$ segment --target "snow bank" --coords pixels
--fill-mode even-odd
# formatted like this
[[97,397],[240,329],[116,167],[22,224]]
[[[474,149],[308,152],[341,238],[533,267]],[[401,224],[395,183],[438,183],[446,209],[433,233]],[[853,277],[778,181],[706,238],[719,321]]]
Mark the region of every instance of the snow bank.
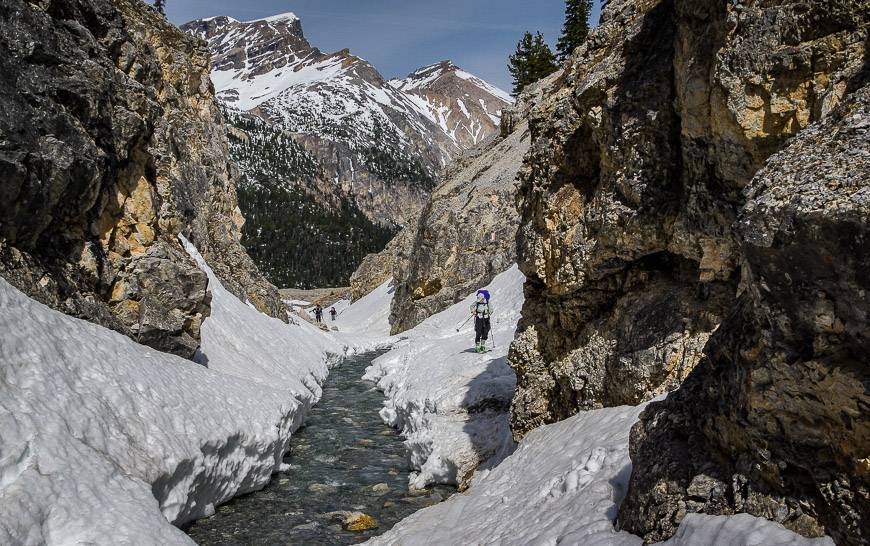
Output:
[[809,539],[796,534],[777,523],[745,514],[739,514],[732,516],[713,516],[702,514],[688,514],[681,524],[675,536],[669,540],[658,544],[660,546],[834,546],[833,540],[828,537],[816,539]]
[[456,328],[468,317],[473,295],[446,310],[431,317],[403,335],[390,352],[377,359],[366,371],[364,378],[376,382],[387,398],[381,415],[385,422],[402,430],[412,467],[419,472],[412,474],[411,485],[420,488],[432,483],[466,483],[479,465],[486,467],[496,464],[511,452],[514,446],[510,433],[507,412],[515,387],[515,373],[505,364],[508,347],[513,337],[523,300],[522,288],[524,277],[515,266],[494,279],[488,287],[494,311],[491,340],[496,344],[490,353],[478,354],[473,351],[474,339],[473,322],[468,320],[457,333]]
[[303,321],[290,325],[265,315],[238,299],[225,288],[193,245],[182,237],[185,248],[209,277],[209,290],[212,294],[211,315],[203,323],[201,330],[201,355],[197,358],[212,370],[290,391],[294,397],[308,407],[319,399],[321,394],[320,386],[328,374],[329,360],[335,362],[348,348],[327,336],[315,326]]
[[336,324],[341,332],[364,333],[375,336],[389,337],[390,332],[389,315],[394,292],[393,280],[389,279],[373,291],[351,304],[347,299],[336,303],[335,307],[338,313]]
[[614,530],[613,521],[626,490],[630,471],[628,452],[629,431],[643,407],[610,408],[586,412],[561,422],[535,429],[525,437],[514,453],[493,470],[478,473],[469,491],[454,496],[444,502],[411,515],[385,534],[371,540],[369,544],[397,545],[430,544],[490,544],[513,545],[542,544],[584,544],[606,546],[639,546],[643,542],[634,535]]
[[[628,447],[630,429],[643,409],[642,405],[608,408],[584,412],[561,422],[535,429],[524,438],[514,453],[493,470],[477,473],[470,489],[439,504],[414,513],[385,534],[370,540],[369,545],[498,544],[502,546],[536,544],[578,544],[594,546],[641,546],[644,542],[635,535],[615,530],[614,522],[628,485],[631,469]],[[676,536],[658,546],[833,546],[831,539],[806,539],[773,522],[743,514],[735,516],[711,516],[691,514],[685,518]]]
[[229,294],[194,249],[187,243],[187,248],[209,275],[213,312],[202,325],[201,365],[147,348],[105,328],[58,313],[32,300],[0,278],[0,537],[2,544],[69,544],[73,543],[190,544],[188,537],[171,525],[211,514],[216,504],[263,486],[280,464],[292,434],[317,399],[330,362],[346,352],[361,349],[332,338],[308,324],[288,325],[262,314]]

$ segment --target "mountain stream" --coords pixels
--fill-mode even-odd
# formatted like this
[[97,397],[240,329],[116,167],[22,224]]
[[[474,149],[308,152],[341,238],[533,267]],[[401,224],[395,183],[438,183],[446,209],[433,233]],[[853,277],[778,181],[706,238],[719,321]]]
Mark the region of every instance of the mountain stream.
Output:
[[[383,423],[378,414],[384,398],[373,384],[360,379],[365,369],[380,353],[372,352],[348,358],[332,370],[324,386],[321,401],[309,412],[305,425],[292,436],[289,453],[283,459],[291,468],[274,476],[265,489],[233,500],[219,507],[213,516],[193,523],[186,531],[199,545],[269,545],[354,544],[383,533],[405,517],[422,508],[440,502],[456,490],[443,485],[412,493],[408,487],[409,468],[404,447],[396,431]],[[348,512],[361,512],[375,519],[378,528],[362,531],[346,530]]]

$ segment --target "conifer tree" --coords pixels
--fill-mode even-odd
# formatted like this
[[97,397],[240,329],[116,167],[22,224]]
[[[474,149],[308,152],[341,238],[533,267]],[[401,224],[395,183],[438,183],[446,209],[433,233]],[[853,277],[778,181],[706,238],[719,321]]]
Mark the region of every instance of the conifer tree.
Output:
[[533,81],[537,81],[555,72],[558,68],[556,61],[556,57],[544,39],[543,35],[537,31],[533,44],[533,67],[532,71]]
[[526,32],[518,43],[515,53],[509,57],[509,64],[508,68],[513,80],[513,94],[516,96],[520,94],[524,87],[531,83],[530,76],[530,68],[533,43],[533,38],[531,32]]
[[154,0],[154,6],[157,10],[160,13],[165,15],[165,4],[166,0]]
[[592,0],[566,0],[565,19],[562,34],[557,43],[558,56],[560,62],[564,62],[570,57],[574,50],[586,40],[589,32],[589,20],[592,9]]
[[543,35],[538,31],[534,37],[527,31],[518,43],[515,53],[509,57],[509,70],[513,79],[513,92],[515,96],[519,95],[525,87],[554,72],[558,67],[555,61],[555,56],[545,41]]

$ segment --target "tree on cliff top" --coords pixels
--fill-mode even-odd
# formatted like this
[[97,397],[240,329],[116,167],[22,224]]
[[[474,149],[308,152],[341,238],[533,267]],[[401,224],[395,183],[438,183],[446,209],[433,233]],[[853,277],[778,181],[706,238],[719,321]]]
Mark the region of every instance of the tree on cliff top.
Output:
[[592,0],[566,0],[565,19],[562,34],[557,43],[558,57],[560,62],[564,62],[570,57],[574,50],[586,40],[589,32],[589,20],[592,9]]
[[509,57],[509,71],[513,79],[513,96],[519,95],[525,87],[551,74],[558,68],[555,56],[544,40],[543,35],[538,31],[534,37],[527,31],[518,43],[515,53]]
[[154,0],[154,6],[157,10],[159,12],[165,15],[165,4],[166,0]]

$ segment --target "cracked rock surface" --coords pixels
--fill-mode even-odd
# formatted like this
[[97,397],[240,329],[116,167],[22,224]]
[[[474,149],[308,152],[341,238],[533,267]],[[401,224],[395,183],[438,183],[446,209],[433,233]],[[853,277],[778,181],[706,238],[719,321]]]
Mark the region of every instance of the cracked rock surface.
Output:
[[4,106],[0,114],[0,273],[27,294],[63,312],[102,324],[158,349],[190,358],[199,344],[201,321],[210,313],[206,276],[182,249],[177,237],[181,232],[193,241],[233,293],[277,318],[285,315],[276,290],[261,276],[238,241],[243,220],[237,206],[232,165],[228,164],[225,132],[209,78],[209,54],[205,44],[185,35],[144,3],[132,0],[72,0],[65,2],[8,1],[0,9],[0,92]]

